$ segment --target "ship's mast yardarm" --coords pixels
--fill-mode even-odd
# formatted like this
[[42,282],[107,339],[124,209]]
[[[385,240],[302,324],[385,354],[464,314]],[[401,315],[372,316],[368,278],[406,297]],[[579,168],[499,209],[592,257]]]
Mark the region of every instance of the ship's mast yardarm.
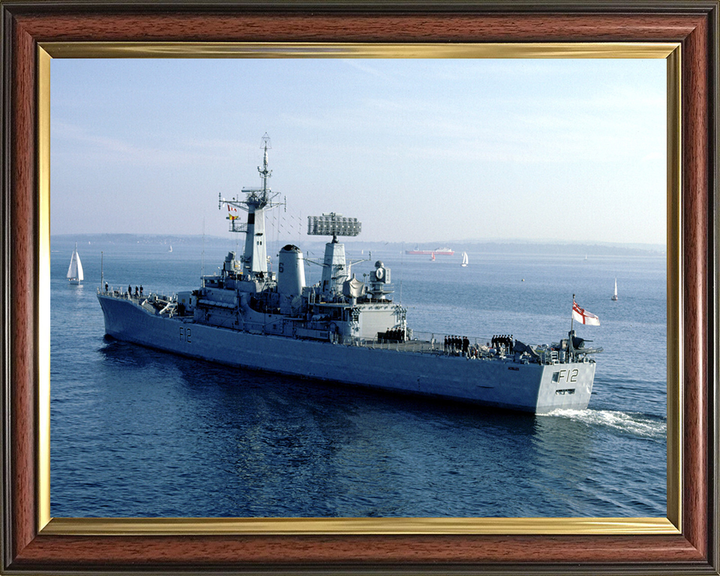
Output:
[[[220,210],[225,204],[228,208],[229,231],[239,233],[245,233],[246,237],[243,255],[241,259],[242,265],[242,272],[254,276],[267,274],[267,257],[264,212],[282,203],[272,201],[278,196],[279,192],[273,192],[268,185],[268,180],[273,172],[269,169],[268,152],[271,147],[269,137],[267,133],[262,137],[263,165],[257,169],[261,177],[262,186],[256,189],[246,188],[241,189],[246,198],[242,201],[237,196],[230,200],[225,199],[219,193],[219,206]],[[237,214],[238,208],[248,213],[246,224],[240,223]]]

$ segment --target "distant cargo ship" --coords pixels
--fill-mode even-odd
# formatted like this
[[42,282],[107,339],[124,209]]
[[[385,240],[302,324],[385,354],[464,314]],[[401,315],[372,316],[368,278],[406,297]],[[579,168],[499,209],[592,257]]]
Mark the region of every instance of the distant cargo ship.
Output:
[[412,250],[406,250],[405,253],[409,255],[433,255],[450,256],[454,255],[454,251],[452,249],[445,247],[439,248],[432,250],[419,250],[416,246],[416,249]]

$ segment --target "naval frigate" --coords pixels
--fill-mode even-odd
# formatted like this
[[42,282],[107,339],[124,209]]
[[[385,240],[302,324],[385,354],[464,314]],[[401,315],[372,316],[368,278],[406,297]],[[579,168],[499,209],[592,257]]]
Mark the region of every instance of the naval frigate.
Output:
[[[185,356],[229,365],[338,383],[437,397],[544,415],[557,409],[586,409],[592,393],[596,363],[591,355],[602,349],[591,349],[571,328],[568,337],[552,344],[530,346],[508,335],[482,339],[435,334],[427,338],[415,337],[407,322],[407,309],[392,300],[391,269],[378,260],[363,280],[357,279],[338,236],[357,236],[362,229],[359,220],[332,213],[308,217],[308,234],[332,237],[325,247],[321,281],[306,286],[304,252],[289,243],[278,252],[277,272],[269,269],[266,249],[265,212],[281,204],[267,183],[271,175],[268,164],[269,137],[263,136],[263,164],[259,168],[261,188],[246,189],[231,199],[219,198],[219,208],[227,207],[230,232],[246,234],[242,256],[229,251],[218,273],[200,276],[200,288],[168,296],[100,286],[97,296],[104,315],[106,334],[113,338]],[[247,212],[247,221],[241,223],[237,210]]]

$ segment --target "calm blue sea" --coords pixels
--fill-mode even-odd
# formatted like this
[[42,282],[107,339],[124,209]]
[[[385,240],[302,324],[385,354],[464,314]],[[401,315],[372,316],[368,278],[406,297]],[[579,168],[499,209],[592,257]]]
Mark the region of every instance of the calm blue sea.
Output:
[[[200,243],[179,245],[111,243],[107,241],[77,244],[87,276],[83,287],[69,286],[65,278],[74,242],[53,238],[51,250],[51,515],[58,517],[405,517],[666,516],[666,270],[664,257],[549,255],[510,255],[469,253],[470,265],[461,269],[459,257],[405,256],[399,251],[373,253],[391,267],[396,299],[408,307],[409,324],[418,331],[485,337],[506,333],[530,344],[557,341],[568,332],[573,292],[579,304],[600,317],[601,327],[576,327],[579,335],[602,347],[590,409],[538,417],[368,391],[234,369],[177,357],[104,338],[103,316],[96,298],[103,252],[105,280],[115,287],[143,285],[145,291],[170,292],[198,287],[203,260],[205,273],[213,272],[233,245],[203,248]],[[358,276],[373,267],[369,262],[352,267]],[[620,301],[609,300],[617,277]],[[319,267],[308,267],[308,279],[318,277]],[[362,259],[360,248],[347,250],[353,259]]]

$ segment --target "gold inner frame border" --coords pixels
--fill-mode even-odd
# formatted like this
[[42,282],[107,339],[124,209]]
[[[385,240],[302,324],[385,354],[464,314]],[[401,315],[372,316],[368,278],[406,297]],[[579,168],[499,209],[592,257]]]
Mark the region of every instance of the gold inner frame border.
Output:
[[[389,535],[458,534],[555,535],[559,534],[604,535],[680,534],[682,530],[682,327],[682,253],[681,76],[681,43],[621,42],[595,43],[461,43],[455,44],[293,43],[81,42],[41,42],[38,46],[38,128],[37,157],[39,226],[37,230],[39,251],[38,330],[38,384],[37,405],[38,427],[37,466],[38,530],[42,535],[88,535],[97,536],[124,535],[351,535],[368,534]],[[575,59],[590,58],[661,58],[667,61],[667,455],[667,518],[341,518],[52,518],[50,514],[50,105],[51,62],[53,58],[461,58]]]

